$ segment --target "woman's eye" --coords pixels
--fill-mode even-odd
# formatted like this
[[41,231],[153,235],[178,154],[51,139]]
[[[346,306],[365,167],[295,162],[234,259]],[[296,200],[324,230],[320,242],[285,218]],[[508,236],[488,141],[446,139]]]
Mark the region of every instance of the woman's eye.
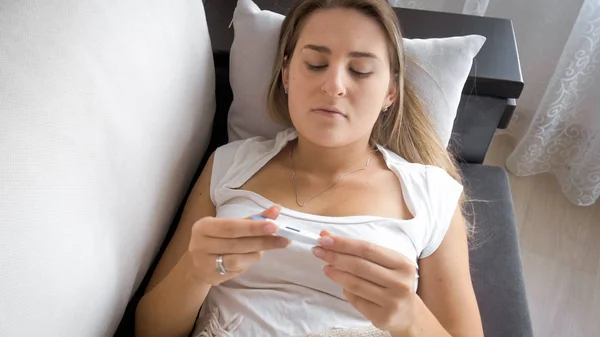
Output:
[[[327,68],[328,65],[324,64],[325,65],[317,65],[311,64],[307,62],[306,65],[310,71],[321,71]],[[373,73],[371,72],[363,72],[357,71],[351,68],[348,70],[355,76],[359,78],[364,78],[369,76]]]
[[326,65],[313,65],[309,63],[306,63],[307,66],[310,70],[315,71],[319,71],[324,69],[328,66]]
[[373,73],[370,72],[360,72],[353,69],[350,69],[351,72],[356,76],[360,78],[361,78],[367,77]]

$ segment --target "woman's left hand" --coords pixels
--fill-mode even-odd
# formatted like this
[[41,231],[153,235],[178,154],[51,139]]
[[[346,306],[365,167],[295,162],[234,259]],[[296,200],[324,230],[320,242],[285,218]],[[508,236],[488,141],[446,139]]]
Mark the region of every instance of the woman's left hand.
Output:
[[404,335],[410,333],[415,317],[415,300],[416,294],[414,290],[416,269],[413,263],[401,253],[365,241],[335,236],[323,231],[319,240],[320,247],[313,248],[313,254],[328,263],[323,269],[327,276],[342,287],[348,302],[356,308],[363,316],[371,321],[375,327],[393,334]]

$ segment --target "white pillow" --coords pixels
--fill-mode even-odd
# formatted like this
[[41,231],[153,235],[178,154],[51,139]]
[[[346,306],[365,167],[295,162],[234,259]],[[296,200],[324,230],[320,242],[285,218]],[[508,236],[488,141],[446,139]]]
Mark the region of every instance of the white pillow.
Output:
[[112,336],[131,296],[140,283],[163,240],[208,145],[215,108],[213,58],[203,4],[199,1],[96,0],[92,1],[68,0],[0,1],[0,336]]
[[[228,126],[229,140],[233,141],[258,136],[272,138],[286,127],[274,122],[267,113],[266,98],[276,52],[279,32],[284,16],[270,11],[262,11],[252,0],[238,0],[233,19],[235,35],[230,54],[230,83],[234,98],[228,114]],[[485,42],[486,38],[478,35],[433,39],[404,39],[407,62],[406,77],[415,87],[417,93],[430,113],[430,118],[444,144],[448,144],[459,104],[463,87],[472,67],[473,59]]]

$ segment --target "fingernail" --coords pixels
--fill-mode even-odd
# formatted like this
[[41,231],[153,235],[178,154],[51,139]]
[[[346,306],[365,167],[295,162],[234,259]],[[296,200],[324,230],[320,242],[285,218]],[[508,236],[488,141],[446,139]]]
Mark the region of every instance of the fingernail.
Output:
[[322,268],[322,269],[324,273],[328,273],[330,271],[331,267],[330,265],[324,265]]
[[278,247],[285,247],[289,244],[289,240],[288,239],[283,237],[279,237],[277,240],[277,243],[276,243]]
[[334,242],[333,238],[329,237],[330,236],[326,236],[324,237],[320,237],[318,241],[320,245],[325,246],[332,246]]
[[277,227],[276,225],[272,223],[269,223],[264,226],[264,228],[265,232],[269,234],[275,233],[277,229]]
[[323,248],[317,247],[313,247],[313,249],[312,249],[315,256],[319,257],[323,257],[325,254],[325,250]]

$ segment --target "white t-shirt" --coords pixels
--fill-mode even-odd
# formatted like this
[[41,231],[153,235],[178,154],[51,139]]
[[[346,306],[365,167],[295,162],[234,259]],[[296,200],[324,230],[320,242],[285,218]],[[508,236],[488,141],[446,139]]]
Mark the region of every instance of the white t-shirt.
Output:
[[[211,325],[203,336],[290,336],[322,332],[337,328],[356,328],[372,325],[345,298],[340,287],[325,276],[321,269],[325,263],[312,254],[310,245],[292,242],[286,249],[265,252],[262,259],[245,273],[218,286],[212,287],[202,308],[195,332],[196,336],[206,324]],[[402,253],[418,266],[418,259],[431,255],[440,245],[447,231],[463,187],[441,168],[408,162],[396,154],[379,146],[388,167],[398,176],[407,206],[415,218],[406,220],[369,216],[329,217],[303,213],[282,207],[277,222],[317,233],[324,229],[336,235],[366,240]],[[295,130],[289,129],[279,133],[274,140],[266,140],[258,137],[229,143],[217,149],[214,158],[210,190],[210,196],[216,208],[217,217],[228,218],[242,218],[257,214],[272,206],[273,202],[253,192],[238,189],[262,167],[283,149],[287,143],[298,137]]]

